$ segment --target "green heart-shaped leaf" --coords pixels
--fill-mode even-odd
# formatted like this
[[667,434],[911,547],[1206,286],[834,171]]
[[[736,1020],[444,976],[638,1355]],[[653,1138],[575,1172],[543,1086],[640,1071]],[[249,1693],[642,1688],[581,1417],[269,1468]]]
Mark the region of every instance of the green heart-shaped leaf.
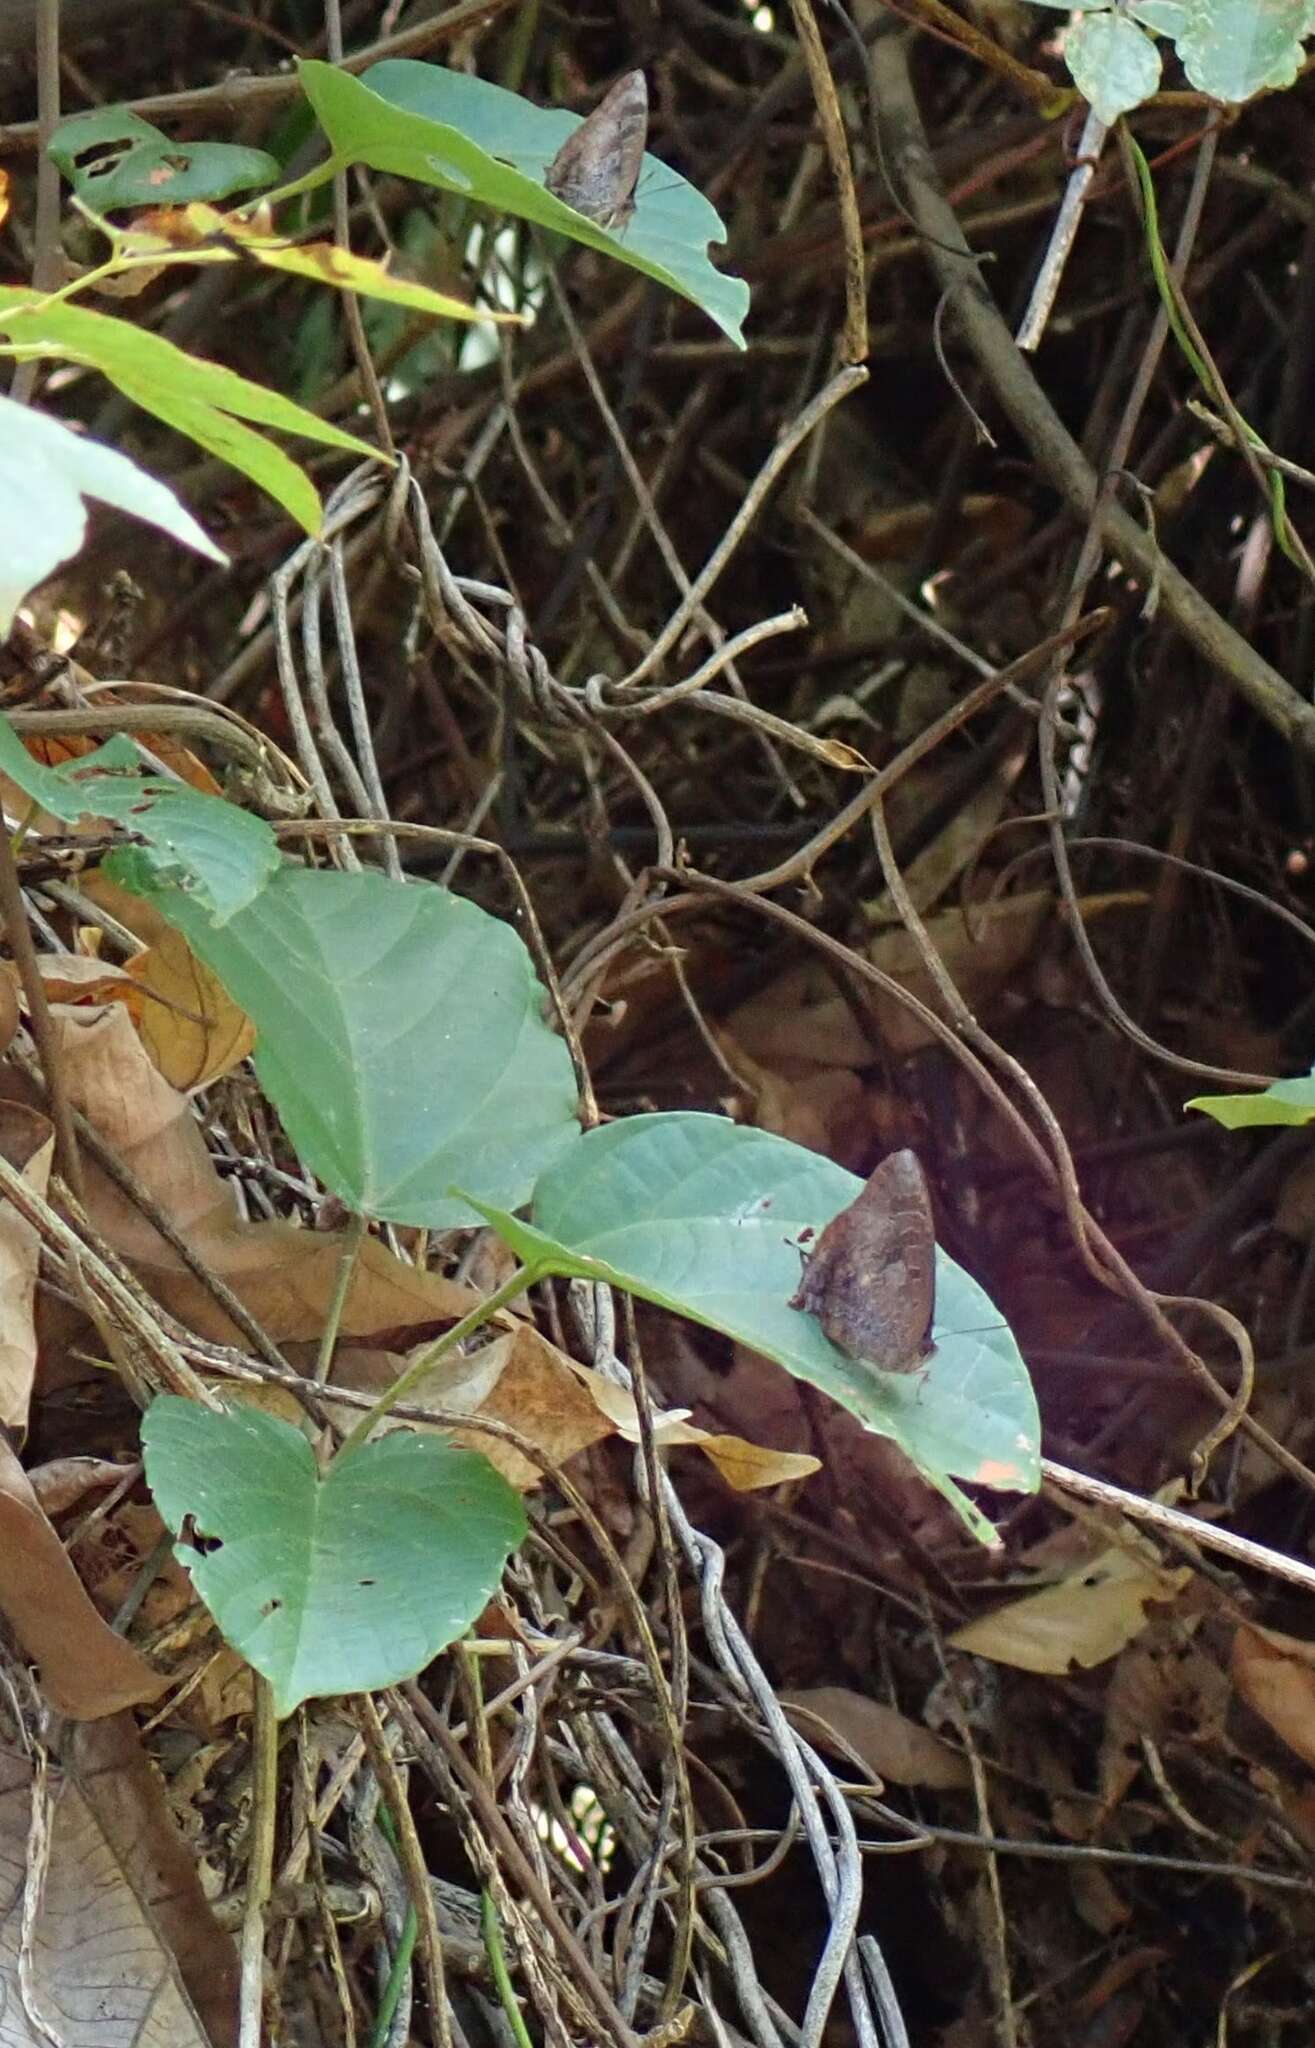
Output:
[[180,1541],[174,1550],[229,1643],[269,1681],[280,1718],[310,1697],[376,1689],[411,1677],[470,1626],[494,1592],[507,1556],[524,1537],[527,1522],[518,1496],[485,1458],[435,1437],[394,1433],[342,1454],[321,1475],[308,1439],[288,1423],[253,1409],[217,1413],[175,1396],[160,1396],[141,1425],[148,1481],[163,1519],[177,1533],[187,1517],[207,1548]]

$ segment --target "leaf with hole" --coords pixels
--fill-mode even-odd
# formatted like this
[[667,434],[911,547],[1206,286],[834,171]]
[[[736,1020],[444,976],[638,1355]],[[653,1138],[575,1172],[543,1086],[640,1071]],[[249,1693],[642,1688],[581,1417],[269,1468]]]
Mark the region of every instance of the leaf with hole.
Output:
[[272,184],[279,175],[279,160],[262,150],[224,142],[175,140],[125,107],[101,107],[62,121],[51,136],[49,149],[52,160],[78,196],[99,213],[165,203],[179,205],[196,200],[217,201],[236,193]]
[[[279,860],[277,844],[267,822],[221,799],[160,776],[141,776],[133,772],[142,758],[134,741],[119,734],[101,747],[56,769],[40,763],[29,754],[9,722],[0,716],[0,769],[42,809],[69,823],[87,815],[112,820],[147,842],[145,848],[133,849],[137,872],[177,885],[204,917],[223,922],[258,895]],[[112,873],[117,856],[106,863]]]
[[413,1676],[470,1626],[493,1594],[507,1558],[527,1532],[520,1499],[484,1458],[434,1437],[394,1433],[337,1456],[322,1474],[308,1439],[293,1425],[254,1409],[214,1412],[175,1396],[160,1396],[141,1423],[147,1479],[162,1517],[176,1534],[188,1520],[200,1542],[180,1541],[174,1550],[229,1643],[269,1680],[280,1718],[307,1698],[378,1689]]

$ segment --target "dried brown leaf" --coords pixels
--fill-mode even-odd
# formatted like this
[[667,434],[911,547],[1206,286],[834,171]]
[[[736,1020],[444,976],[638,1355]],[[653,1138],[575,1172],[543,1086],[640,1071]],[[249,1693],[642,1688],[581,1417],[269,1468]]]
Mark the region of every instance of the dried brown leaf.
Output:
[[1011,1602],[961,1628],[949,1639],[951,1646],[1016,1668],[1055,1675],[1066,1674],[1074,1666],[1090,1669],[1116,1655],[1149,1625],[1148,1604],[1169,1601],[1193,1578],[1189,1568],[1165,1569],[1114,1548],[1080,1565],[1060,1582]]
[[[37,1231],[7,1201],[0,1209],[0,1421],[8,1428],[25,1432],[37,1359],[34,1313],[35,1285],[41,1245]],[[53,1151],[53,1129],[47,1117],[16,1103],[0,1102],[0,1153],[38,1195],[46,1195]]]
[[1315,1643],[1245,1623],[1237,1630],[1232,1645],[1231,1674],[1238,1693],[1296,1755],[1308,1765],[1315,1765]]
[[890,1706],[844,1687],[825,1686],[781,1692],[779,1699],[805,1738],[844,1757],[858,1757],[876,1779],[940,1790],[960,1789],[972,1782],[968,1759],[926,1728]]
[[83,882],[86,894],[142,940],[145,949],[128,964],[129,981],[144,993],[133,1012],[138,1031],[157,1068],[176,1089],[187,1091],[205,1086],[241,1062],[255,1046],[254,1027],[207,966],[197,958],[183,937],[152,904],[96,874]]
[[26,1655],[40,1665],[43,1694],[58,1711],[79,1720],[95,1720],[158,1697],[168,1682],[154,1672],[144,1658],[100,1618],[14,1454],[0,1440],[0,1605]]
[[[553,1463],[560,1464],[582,1449],[612,1433],[612,1426],[582,1386],[572,1362],[530,1326],[524,1324],[466,1356],[452,1356],[440,1362],[408,1396],[408,1405],[431,1406],[505,1422],[535,1443]],[[512,1446],[478,1429],[450,1429],[452,1440],[483,1452],[512,1485],[525,1492],[542,1482],[541,1468]],[[335,1358],[333,1382],[363,1391],[382,1392],[407,1362],[389,1354],[345,1349]]]

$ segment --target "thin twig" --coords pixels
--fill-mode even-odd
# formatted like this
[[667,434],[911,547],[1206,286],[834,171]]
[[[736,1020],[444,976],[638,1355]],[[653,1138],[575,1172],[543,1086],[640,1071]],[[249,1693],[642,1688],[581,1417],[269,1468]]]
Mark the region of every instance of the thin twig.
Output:
[[252,1671],[254,1699],[252,1726],[251,1783],[251,1818],[248,1842],[246,1897],[240,1943],[241,1981],[238,2048],[261,2048],[263,2039],[265,1913],[270,1896],[277,1816],[278,1722],[275,1715],[272,1689],[261,1673]]
[[840,345],[841,361],[852,366],[866,361],[869,354],[866,269],[861,220],[843,118],[811,0],[790,0],[791,10],[807,68],[836,189],[844,253],[845,297],[845,323]]
[[82,1204],[86,1205],[85,1185],[70,1099],[53,1020],[32,937],[11,838],[5,820],[0,815],[0,911],[26,999],[33,1038],[39,1055],[55,1132],[57,1168]]

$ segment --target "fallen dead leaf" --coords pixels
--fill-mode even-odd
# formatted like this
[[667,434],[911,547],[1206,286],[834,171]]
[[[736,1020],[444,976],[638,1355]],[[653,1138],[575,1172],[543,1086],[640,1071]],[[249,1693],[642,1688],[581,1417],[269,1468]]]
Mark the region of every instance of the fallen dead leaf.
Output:
[[31,1854],[32,1763],[22,1752],[0,1750],[0,1993],[6,2048],[112,2048],[231,2048],[237,2033],[237,1951],[213,1919],[191,1860],[180,1842],[130,1716],[123,1713],[97,1725],[72,1728],[51,1782],[48,1855],[25,1972],[35,2012],[30,2012],[18,1968],[23,1892]]
[[[470,1353],[442,1360],[410,1393],[407,1405],[426,1405],[508,1423],[533,1442],[553,1464],[558,1464],[613,1433],[638,1443],[639,1423],[633,1397],[623,1388],[575,1362],[527,1323]],[[819,1460],[807,1454],[761,1448],[736,1436],[710,1434],[687,1421],[684,1414],[656,1414],[655,1437],[660,1446],[687,1445],[703,1451],[735,1490],[745,1491],[806,1477],[819,1469]],[[342,1346],[335,1358],[332,1383],[358,1391],[383,1392],[409,1362],[392,1353]],[[514,1447],[476,1429],[447,1428],[453,1440],[482,1451],[517,1490],[527,1491],[542,1482],[542,1469]],[[356,1412],[341,1408],[338,1420],[355,1421]]]
[[835,976],[815,960],[808,960],[777,977],[768,988],[735,1010],[727,1020],[727,1028],[734,1040],[751,1058],[786,1077],[813,1073],[818,1067],[866,1069],[873,1060],[873,1040],[861,1027]]
[[[613,1432],[611,1425],[579,1383],[570,1361],[529,1325],[522,1325],[471,1353],[442,1359],[408,1396],[408,1405],[430,1406],[509,1423],[538,1446],[546,1457],[557,1465]],[[408,1362],[392,1354],[341,1347],[334,1360],[333,1383],[360,1391],[383,1392]],[[477,1429],[446,1429],[452,1440],[483,1452],[512,1486],[524,1492],[542,1482],[542,1469],[513,1446]],[[356,1421],[359,1411],[342,1409],[338,1419]]]
[[1189,1568],[1164,1569],[1114,1547],[1076,1567],[1063,1580],[1009,1603],[966,1625],[949,1638],[951,1646],[1022,1670],[1062,1676],[1073,1667],[1091,1668],[1116,1655],[1148,1625],[1148,1604],[1170,1601],[1193,1578]]
[[[276,1341],[318,1338],[336,1287],[344,1239],[341,1234],[309,1231],[279,1219],[249,1225],[239,1219],[233,1196],[212,1165],[204,1138],[185,1098],[155,1069],[122,1005],[89,1011],[53,1004],[52,1021],[71,1099],[214,1273],[226,1282]],[[161,1234],[90,1160],[86,1166],[91,1219],[110,1244],[129,1261],[160,1302],[200,1335],[220,1343],[241,1342],[239,1331]],[[398,1260],[379,1239],[367,1239],[361,1247],[343,1314],[342,1331],[349,1338],[458,1320],[481,1299],[473,1290]],[[18,1086],[16,1077],[4,1069],[6,1089]]]
[[1250,1624],[1242,1624],[1234,1635],[1230,1671],[1238,1693],[1298,1757],[1315,1767],[1315,1644]]
[[968,1760],[931,1731],[890,1706],[844,1687],[825,1686],[781,1692],[778,1696],[792,1722],[806,1738],[840,1756],[857,1757],[877,1780],[941,1790],[960,1789],[972,1782]]
[[247,1057],[255,1043],[254,1027],[211,971],[196,957],[183,937],[151,904],[97,873],[84,879],[84,892],[143,942],[145,950],[130,961],[126,972],[148,999],[137,1004],[134,1014],[139,1033],[157,1068],[174,1087],[184,1092],[204,1087]]
[[48,1000],[52,1003],[91,1010],[118,1002],[130,1010],[142,1007],[143,999],[140,990],[126,969],[94,956],[71,953],[49,953],[41,956],[39,965]]
[[[1042,930],[1057,908],[1050,891],[1035,891],[976,905],[967,911],[955,906],[925,920],[929,940],[969,1008],[985,1011],[1005,989],[1013,986],[1036,954]],[[902,928],[883,930],[868,947],[871,963],[935,1009],[935,986],[914,937]],[[871,991],[867,998],[880,1036],[891,1054],[910,1053],[935,1041],[935,1034],[899,1000],[880,991]],[[1085,924],[1113,910],[1145,904],[1144,892],[1128,891],[1081,899],[1080,908]]]
[[[342,1232],[319,1233],[276,1219],[254,1224],[239,1223],[226,1200],[223,1208],[208,1213],[186,1233],[195,1251],[246,1305],[276,1342],[318,1339],[337,1285],[345,1238]],[[344,1336],[356,1338],[461,1320],[482,1298],[470,1288],[397,1259],[379,1239],[368,1238],[361,1244],[340,1322]],[[198,1333],[224,1343],[236,1340],[233,1327],[198,1280],[170,1252],[164,1260],[134,1257],[136,1269],[161,1301]]]
[[[23,1433],[26,1429],[37,1354],[34,1318],[35,1288],[41,1245],[38,1233],[8,1201],[0,1207],[0,1424]],[[47,1193],[53,1150],[53,1129],[47,1117],[18,1103],[0,1103],[0,1151],[29,1187],[42,1197]]]
[[1088,1813],[1086,1826],[1100,1828],[1101,1816],[1112,1810],[1144,1768],[1146,1740],[1158,1746],[1171,1737],[1190,1740],[1203,1754],[1219,1743],[1232,1696],[1229,1679],[1214,1657],[1198,1645],[1199,1616],[1175,1613],[1156,1620],[1119,1657],[1106,1688],[1104,1725],[1100,1742],[1099,1774],[1102,1808]]
[[140,1470],[140,1466],[119,1464],[113,1461],[89,1456],[70,1456],[50,1460],[28,1471],[27,1477],[42,1511],[49,1517],[65,1514],[79,1506],[89,1493],[106,1491]]
[[13,1452],[0,1440],[0,1605],[25,1653],[40,1665],[42,1692],[56,1710],[78,1720],[95,1720],[158,1697],[167,1684],[123,1637],[115,1633],[99,1616]]

